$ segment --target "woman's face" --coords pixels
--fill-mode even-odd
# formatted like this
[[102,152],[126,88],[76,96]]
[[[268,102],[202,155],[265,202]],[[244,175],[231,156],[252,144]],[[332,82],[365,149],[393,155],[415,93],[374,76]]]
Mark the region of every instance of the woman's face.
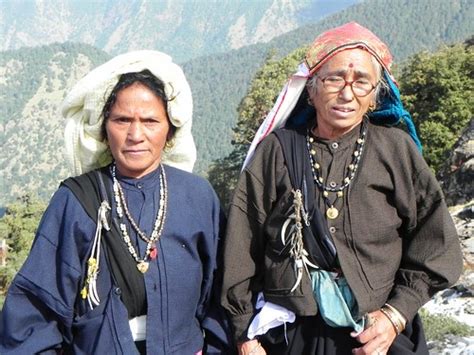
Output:
[[118,93],[116,101],[112,107],[106,125],[106,130],[109,146],[116,163],[117,168],[122,175],[134,178],[139,178],[151,172],[157,168],[160,162],[162,153],[170,131],[170,124],[163,100],[141,83],[135,83],[123,89]]
[[353,49],[340,52],[326,62],[317,73],[316,89],[310,89],[310,97],[315,107],[317,115],[317,131],[318,135],[324,138],[333,139],[339,137],[348,132],[355,127],[361,122],[371,103],[375,103],[375,94],[374,90],[365,97],[359,97],[354,95],[351,85],[346,85],[341,91],[334,93],[330,93],[324,88],[322,80],[330,76],[339,76],[349,82],[360,79],[366,79],[375,86],[378,78],[377,68],[368,52],[361,49]]

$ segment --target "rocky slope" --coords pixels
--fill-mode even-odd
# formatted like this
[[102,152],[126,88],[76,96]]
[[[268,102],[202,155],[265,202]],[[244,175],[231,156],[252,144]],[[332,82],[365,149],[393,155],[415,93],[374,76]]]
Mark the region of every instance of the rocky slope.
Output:
[[[474,117],[465,129],[453,148],[452,152],[440,174],[439,179],[444,192],[446,201],[449,206],[459,234],[463,250],[464,260],[464,272],[460,280],[461,289],[465,289],[468,294],[474,295]],[[473,304],[472,314],[474,315],[474,302]],[[474,317],[471,324],[474,326]]]
[[[456,225],[464,257],[464,272],[456,285],[450,289],[438,293],[424,308],[434,314],[449,315],[462,322],[474,327],[474,178],[474,120],[473,118],[455,145],[453,151],[440,175],[440,179],[451,214]],[[443,342],[431,343],[431,354],[474,354],[474,337],[461,338],[450,336]]]

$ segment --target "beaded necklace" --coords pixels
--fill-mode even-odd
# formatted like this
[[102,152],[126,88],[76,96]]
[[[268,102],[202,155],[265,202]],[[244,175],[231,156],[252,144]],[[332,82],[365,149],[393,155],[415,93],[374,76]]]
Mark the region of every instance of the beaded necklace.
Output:
[[[141,230],[130,213],[126,202],[124,192],[116,177],[116,167],[114,163],[111,169],[112,171],[114,198],[116,203],[116,208],[117,214],[120,220],[120,232],[129,252],[137,263],[137,267],[140,272],[144,273],[148,270],[149,264],[148,259],[154,260],[157,256],[157,252],[156,243],[159,239],[163,230],[166,217],[167,201],[167,181],[164,166],[161,164],[160,175],[160,197],[159,208],[152,233],[149,237]],[[144,257],[140,258],[138,252],[132,244],[124,221],[124,214],[133,228],[141,239],[147,243]]]
[[[324,180],[320,174],[321,165],[315,161],[316,152],[311,146],[314,141],[314,138],[310,136],[310,131],[308,130],[306,137],[309,156],[313,177],[315,183],[322,193],[325,202],[328,207],[326,211],[326,216],[330,219],[334,219],[338,217],[339,211],[334,205],[338,198],[343,196],[343,192],[350,184],[354,178],[359,165],[363,150],[367,130],[367,126],[365,120],[362,123],[360,134],[356,142],[356,146],[352,156],[352,160],[348,167],[348,171],[341,184],[332,186],[323,184]],[[329,192],[336,193],[336,197],[332,203],[329,199]]]

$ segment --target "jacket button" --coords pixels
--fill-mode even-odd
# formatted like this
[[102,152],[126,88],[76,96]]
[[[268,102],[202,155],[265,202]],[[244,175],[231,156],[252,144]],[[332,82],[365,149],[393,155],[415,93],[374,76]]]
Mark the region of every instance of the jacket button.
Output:
[[122,292],[120,288],[118,287],[117,286],[114,290],[115,294],[120,295],[122,294]]
[[333,226],[329,228],[330,233],[333,234],[336,232],[336,228]]

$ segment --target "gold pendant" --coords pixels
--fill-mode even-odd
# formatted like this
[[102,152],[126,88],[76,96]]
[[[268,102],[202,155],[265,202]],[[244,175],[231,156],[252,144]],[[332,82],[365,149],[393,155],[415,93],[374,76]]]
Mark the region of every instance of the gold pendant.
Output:
[[339,213],[339,212],[335,207],[331,206],[331,207],[327,209],[326,214],[326,216],[330,219],[336,219],[338,217]]
[[148,262],[142,261],[137,264],[137,266],[138,270],[142,273],[144,273],[148,270],[149,264]]

